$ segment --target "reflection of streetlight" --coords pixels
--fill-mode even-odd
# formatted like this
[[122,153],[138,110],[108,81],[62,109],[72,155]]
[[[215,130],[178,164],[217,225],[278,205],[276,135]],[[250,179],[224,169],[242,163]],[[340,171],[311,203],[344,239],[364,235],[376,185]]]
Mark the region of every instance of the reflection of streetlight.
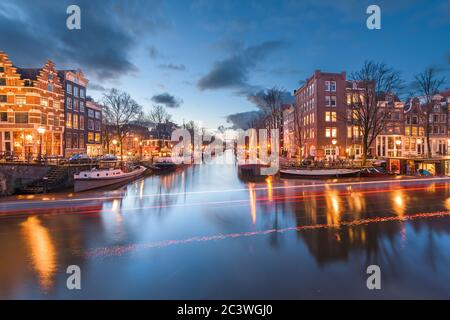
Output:
[[332,140],[332,144],[334,147],[337,143],[337,140],[335,139]]
[[42,150],[43,140],[43,136],[45,133],[46,129],[43,127],[39,127],[37,130],[40,135],[40,144],[39,157],[39,161],[41,161],[42,157]]

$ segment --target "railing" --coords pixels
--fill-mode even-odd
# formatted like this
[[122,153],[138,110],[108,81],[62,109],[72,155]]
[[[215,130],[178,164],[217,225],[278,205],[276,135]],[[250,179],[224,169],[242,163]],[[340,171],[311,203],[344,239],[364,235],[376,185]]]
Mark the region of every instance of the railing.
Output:
[[334,169],[341,168],[360,168],[364,167],[371,166],[370,161],[366,161],[368,162],[364,166],[362,160],[339,159],[331,160],[317,160],[303,159],[299,161],[298,159],[280,159],[280,165],[284,167],[295,167],[306,168],[310,169],[315,168],[319,169],[322,168],[330,168]]
[[53,165],[63,165],[68,163],[67,159],[61,156],[54,156],[42,155],[35,153],[16,153],[12,151],[0,151],[0,163],[28,164]]

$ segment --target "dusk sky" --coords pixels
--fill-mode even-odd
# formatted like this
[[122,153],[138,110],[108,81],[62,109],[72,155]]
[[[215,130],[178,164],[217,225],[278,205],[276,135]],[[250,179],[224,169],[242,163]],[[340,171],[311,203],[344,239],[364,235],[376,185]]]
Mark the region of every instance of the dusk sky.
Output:
[[[15,65],[23,67],[42,67],[46,59],[54,60],[58,68],[81,68],[91,82],[87,93],[99,100],[105,89],[114,87],[127,91],[147,110],[155,103],[164,103],[176,122],[193,120],[206,127],[215,128],[220,125],[231,126],[227,121],[227,115],[257,110],[249,97],[262,89],[277,86],[291,92],[316,69],[335,72],[357,70],[367,58],[383,62],[401,71],[406,82],[410,82],[415,74],[430,66],[440,67],[443,75],[450,79],[450,1],[358,1],[293,0],[279,1],[258,0],[134,1],[57,1],[1,0],[0,5],[0,50],[8,54]],[[380,5],[382,12],[382,30],[369,30],[366,26],[366,7],[371,4]],[[66,9],[72,3],[81,7],[81,30],[67,30],[66,25]]]

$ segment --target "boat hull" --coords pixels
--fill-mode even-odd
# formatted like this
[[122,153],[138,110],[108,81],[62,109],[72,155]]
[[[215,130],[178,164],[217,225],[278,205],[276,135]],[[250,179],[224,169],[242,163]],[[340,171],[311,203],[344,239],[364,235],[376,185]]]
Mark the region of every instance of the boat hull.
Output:
[[74,192],[80,192],[90,190],[122,184],[130,181],[142,175],[146,171],[146,167],[141,167],[128,174],[125,176],[114,177],[98,178],[78,178],[74,180]]

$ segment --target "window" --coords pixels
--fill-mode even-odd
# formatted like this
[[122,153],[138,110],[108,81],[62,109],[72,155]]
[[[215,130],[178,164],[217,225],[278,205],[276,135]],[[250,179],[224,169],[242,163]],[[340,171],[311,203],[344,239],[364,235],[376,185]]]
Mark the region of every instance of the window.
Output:
[[48,80],[51,80],[49,81],[53,80],[53,74],[48,74]]
[[66,115],[66,127],[68,128],[72,128],[72,114],[68,113]]
[[80,115],[80,121],[79,126],[81,130],[84,130],[85,129],[84,116],[82,115]]
[[15,123],[22,124],[27,124],[28,122],[28,113],[26,112],[16,112],[15,115]]
[[88,119],[88,130],[94,130],[94,121],[92,119]]
[[53,105],[54,109],[58,110],[60,107],[60,102],[58,101],[53,101]]
[[94,112],[92,109],[88,109],[88,117],[93,118],[95,117]]
[[95,124],[95,130],[97,131],[101,131],[101,123],[98,121],[96,121]]
[[69,97],[67,97],[66,101],[66,105],[67,109],[72,109],[72,99]]
[[97,143],[101,142],[100,135],[100,133],[95,133],[95,142]]
[[4,73],[4,67],[2,66],[0,66],[0,73]]
[[0,86],[5,86],[6,84],[6,79],[4,78],[0,78]]
[[330,86],[330,88],[332,92],[336,92],[336,81],[331,81]]
[[418,124],[418,117],[417,116],[413,116],[412,119],[412,124]]
[[85,146],[84,138],[84,134],[80,134],[79,137],[79,146],[80,148],[84,148]]
[[327,137],[331,137],[335,138],[337,135],[337,128],[333,127],[327,127],[325,133],[326,133],[325,136]]
[[78,114],[73,114],[73,127],[74,129],[78,129],[79,125],[78,120]]
[[48,107],[48,100],[45,98],[41,98],[41,106]]
[[80,88],[80,97],[84,99],[85,97],[85,89],[84,88]]
[[330,91],[330,81],[325,81],[325,91]]
[[48,86],[48,91],[53,91],[53,84],[49,83]]
[[66,87],[66,92],[70,94],[72,94],[72,85],[71,84],[67,84]]
[[329,96],[325,96],[325,106],[329,107],[330,105],[331,107],[331,97]]
[[72,148],[72,137],[71,133],[66,133],[66,148],[70,148],[68,149]]
[[17,95],[16,94],[15,99],[17,105],[22,105],[26,104],[26,97],[23,95]]
[[85,111],[84,101],[80,101],[79,103],[80,105],[80,109],[79,107],[80,112],[84,113]]
[[101,113],[98,111],[95,112],[95,117],[96,119],[100,119],[101,117]]
[[76,99],[74,99],[73,103],[73,107],[74,111],[78,111],[79,109],[79,101]]
[[88,142],[93,142],[94,140],[94,133],[92,132],[88,132]]
[[331,96],[331,107],[336,107],[336,96]]
[[336,122],[336,112],[325,112],[325,121],[328,122]]
[[33,86],[32,85],[32,82],[31,81],[27,79],[28,80],[24,80],[24,86],[29,87]]
[[47,114],[41,114],[41,124],[43,125],[47,125]]
[[73,134],[72,137],[72,148],[78,148],[78,134]]
[[72,94],[76,97],[80,96],[79,95],[79,88],[75,86],[74,85],[73,90],[74,94]]
[[7,101],[7,96],[5,95],[0,95],[0,103],[6,103]]
[[0,122],[6,122],[8,121],[7,112],[0,112]]

